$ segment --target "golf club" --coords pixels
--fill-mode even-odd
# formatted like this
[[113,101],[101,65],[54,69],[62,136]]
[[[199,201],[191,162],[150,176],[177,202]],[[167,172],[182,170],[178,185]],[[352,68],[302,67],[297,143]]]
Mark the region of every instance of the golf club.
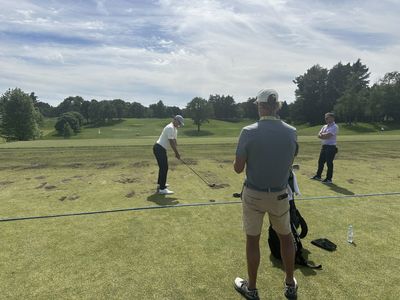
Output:
[[179,160],[185,165],[195,174],[205,183],[210,187],[215,187],[215,184],[214,183],[210,183],[206,180],[200,175],[190,166],[183,160],[181,159]]

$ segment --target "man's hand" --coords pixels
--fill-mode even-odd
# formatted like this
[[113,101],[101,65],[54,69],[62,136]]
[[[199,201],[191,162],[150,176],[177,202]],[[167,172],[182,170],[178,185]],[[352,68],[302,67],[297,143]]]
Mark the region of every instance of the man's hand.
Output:
[[177,151],[175,154],[175,156],[179,161],[180,159],[180,155]]

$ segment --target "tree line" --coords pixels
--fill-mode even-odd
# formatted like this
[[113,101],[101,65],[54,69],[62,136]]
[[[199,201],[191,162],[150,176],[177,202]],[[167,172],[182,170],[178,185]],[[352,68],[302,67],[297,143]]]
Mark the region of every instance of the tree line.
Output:
[[296,123],[308,123],[312,125],[319,124],[324,113],[330,111],[335,112],[337,117],[340,122],[345,122],[350,124],[358,121],[369,122],[400,121],[400,73],[396,71],[387,73],[376,83],[369,87],[369,79],[370,75],[368,67],[358,59],[357,62],[344,64],[340,62],[330,69],[315,65],[309,69],[304,74],[299,76],[293,81],[297,86],[295,93],[296,100],[289,105],[290,119]]
[[[64,99],[58,106],[54,107],[45,102],[39,101],[34,92],[27,94],[18,88],[6,91],[0,98],[0,135],[7,140],[28,140],[40,137],[40,127],[44,117],[57,117],[55,128],[59,134],[67,137],[80,131],[83,124],[101,125],[109,122],[114,119],[131,118],[166,118],[178,114],[182,114],[186,117],[192,118],[199,131],[202,124],[210,119],[230,121],[237,121],[244,118],[251,119],[258,119],[257,108],[254,104],[255,98],[249,97],[247,101],[236,103],[232,95],[210,95],[208,99],[200,97],[195,97],[182,109],[176,106],[167,106],[161,100],[147,107],[138,102],[128,102],[121,99],[105,100],[99,101],[95,99],[86,100],[79,96],[71,96]],[[368,68],[359,58],[356,62],[344,64],[340,61],[330,69],[324,68],[317,64],[308,69],[305,73],[295,78],[293,82],[297,87],[295,91],[295,101],[289,104],[285,100],[279,113],[281,118],[291,123],[307,123],[311,125],[320,124],[323,120],[323,116],[327,111],[336,112],[338,122],[354,123],[360,121],[371,122],[400,121],[400,73],[396,71],[388,73],[381,79],[370,87],[369,82],[370,73]]]

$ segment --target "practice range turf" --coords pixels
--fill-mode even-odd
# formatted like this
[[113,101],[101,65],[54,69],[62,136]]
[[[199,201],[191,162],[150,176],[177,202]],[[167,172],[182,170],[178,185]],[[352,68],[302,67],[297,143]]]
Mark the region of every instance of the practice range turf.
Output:
[[[135,139],[57,140],[2,144],[0,148],[0,219],[156,206],[163,209],[157,209],[18,221],[0,222],[0,298],[9,299],[241,299],[232,286],[235,276],[246,277],[245,243],[241,220],[241,206],[231,194],[240,192],[243,176],[234,173],[232,169],[236,138],[228,136],[224,138],[206,137],[188,137],[178,140],[183,159],[208,181],[216,184],[216,188],[210,188],[185,166],[171,155],[168,181],[175,195],[163,196],[154,194],[157,168],[151,149],[155,137],[142,137]],[[297,173],[303,200],[297,200],[297,206],[308,223],[310,234],[302,241],[309,259],[323,266],[323,270],[313,270],[298,266],[295,275],[299,283],[299,299],[397,299],[399,294],[400,234],[397,227],[400,208],[399,195],[362,197],[341,197],[362,194],[399,192],[399,158],[400,136],[353,135],[340,138],[333,185],[326,185],[307,179],[314,173],[320,146],[314,137],[300,137],[300,152],[296,162],[302,166]],[[258,287],[262,299],[283,299],[283,272],[280,262],[271,258],[267,244],[266,223],[262,239],[262,259],[259,271]],[[310,241],[324,236],[337,244],[336,252],[328,252],[311,245]],[[346,242],[347,226],[352,224],[354,228],[354,245]],[[182,207],[179,204],[210,204],[210,206]],[[222,201],[230,204],[218,205]],[[318,196],[322,199],[309,199]]]

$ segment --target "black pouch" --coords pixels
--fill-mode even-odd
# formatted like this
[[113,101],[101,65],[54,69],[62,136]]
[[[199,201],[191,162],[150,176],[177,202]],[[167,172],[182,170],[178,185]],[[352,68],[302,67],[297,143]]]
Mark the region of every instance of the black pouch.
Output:
[[337,247],[338,246],[329,240],[325,238],[318,238],[320,239],[316,239],[310,242],[312,243],[312,244],[323,249],[330,251],[335,251]]

